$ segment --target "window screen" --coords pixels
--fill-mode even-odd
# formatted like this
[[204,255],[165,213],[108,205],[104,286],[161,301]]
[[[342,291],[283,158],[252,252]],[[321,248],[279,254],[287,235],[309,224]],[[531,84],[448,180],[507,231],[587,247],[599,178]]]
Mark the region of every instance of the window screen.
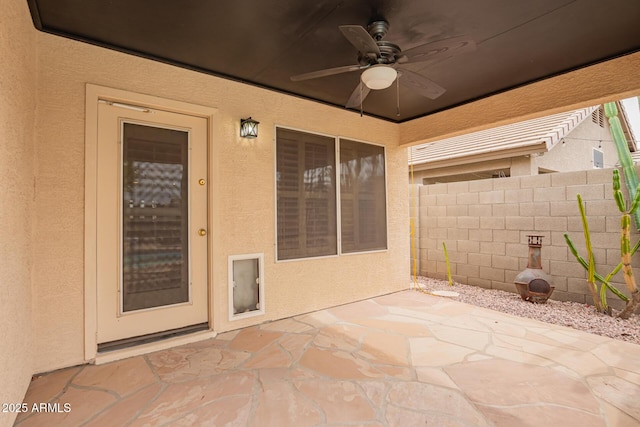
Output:
[[122,310],[126,312],[180,303],[189,302],[189,241],[188,158],[189,132],[123,122],[122,205]]
[[276,149],[277,219],[277,255],[279,260],[332,255],[337,254],[335,144],[334,138],[285,129],[278,129]]
[[343,253],[385,249],[387,244],[386,225],[386,203],[385,164],[384,147],[341,139],[340,144],[340,196],[341,218],[341,249]]

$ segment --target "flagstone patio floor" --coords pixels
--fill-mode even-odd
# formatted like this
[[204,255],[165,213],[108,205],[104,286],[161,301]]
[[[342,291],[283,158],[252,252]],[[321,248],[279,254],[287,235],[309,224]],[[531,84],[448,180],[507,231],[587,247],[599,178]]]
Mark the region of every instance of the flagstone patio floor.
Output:
[[558,326],[521,318],[414,291],[404,291],[222,334],[213,339],[97,366],[88,365],[64,369],[40,376],[32,382],[25,399],[26,404],[45,402],[65,404],[70,411],[25,413],[16,420],[17,426],[278,426],[433,426],[491,426],[636,427],[640,425],[640,346]]

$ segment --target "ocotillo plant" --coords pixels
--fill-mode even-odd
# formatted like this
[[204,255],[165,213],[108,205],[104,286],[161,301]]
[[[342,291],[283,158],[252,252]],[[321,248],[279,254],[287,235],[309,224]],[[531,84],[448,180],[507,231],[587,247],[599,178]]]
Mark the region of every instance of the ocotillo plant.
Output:
[[[614,286],[610,282],[611,278],[620,271],[622,267],[622,263],[620,263],[605,277],[604,277],[594,271],[594,278],[602,284],[600,291],[600,301],[604,309],[610,314],[610,310],[608,310],[608,305],[606,297],[606,290],[610,291],[626,303],[630,299]],[[571,252],[579,263],[587,270],[590,268],[587,261],[579,255],[575,246],[568,234],[563,234]],[[640,247],[640,241],[638,241],[631,252],[632,256]]]
[[640,292],[637,286],[631,265],[630,225],[631,221],[631,214],[637,211],[638,206],[640,202],[640,187],[636,187],[635,195],[629,209],[627,210],[623,194],[620,190],[620,179],[618,170],[613,170],[613,184],[614,198],[619,210],[622,214],[621,223],[621,244],[620,242],[621,251],[622,271],[626,286],[631,294],[631,297],[626,306],[619,316],[624,319],[628,318],[635,310],[640,302]]
[[[587,265],[588,277],[587,281],[588,287],[593,299],[594,306],[598,312],[603,312],[606,308],[606,300],[603,304],[599,299],[597,286],[595,282],[595,261],[592,248],[589,229],[584,206],[581,195],[579,193],[577,197],[583,228],[585,240],[585,244],[587,251],[588,262]],[[569,243],[569,239],[567,234],[565,234],[565,240]]]
[[[604,110],[610,126],[610,131],[614,141],[627,188],[632,201],[635,197],[639,182],[633,163],[631,156],[618,114],[618,110],[615,102],[611,102],[604,105]],[[633,213],[636,229],[640,230],[640,209]]]
[[[590,234],[583,201],[581,195],[578,193],[577,198],[585,239],[585,243],[588,261],[581,257],[569,235],[565,233],[564,238],[571,252],[577,260],[588,272],[588,286],[592,296],[596,310],[612,314],[608,306],[606,290],[609,290],[625,302],[630,299],[610,283],[610,279],[622,268],[622,262],[604,278],[596,272]],[[636,252],[640,247],[640,240],[633,248],[632,254]],[[598,295],[596,280],[602,284]]]
[[452,276],[451,275],[451,271],[448,253],[446,245],[444,241],[442,243],[443,247],[446,265],[447,274],[448,282],[450,286],[453,286]]

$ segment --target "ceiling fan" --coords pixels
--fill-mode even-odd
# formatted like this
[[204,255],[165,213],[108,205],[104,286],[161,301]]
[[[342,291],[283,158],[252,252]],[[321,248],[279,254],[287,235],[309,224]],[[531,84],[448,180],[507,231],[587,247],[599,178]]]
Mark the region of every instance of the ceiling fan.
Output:
[[361,83],[356,87],[346,104],[345,108],[355,108],[362,103],[371,90],[379,90],[388,88],[394,81],[407,87],[416,93],[430,99],[435,99],[442,95],[446,90],[431,80],[413,71],[402,67],[403,64],[423,62],[437,58],[444,58],[462,53],[470,52],[475,50],[475,42],[465,36],[450,38],[435,42],[422,44],[403,52],[397,44],[383,40],[389,29],[389,23],[383,20],[375,20],[368,25],[367,29],[358,25],[343,25],[338,27],[345,37],[358,51],[357,64],[315,71],[289,77],[294,82],[301,81],[343,73],[364,70],[361,75]]

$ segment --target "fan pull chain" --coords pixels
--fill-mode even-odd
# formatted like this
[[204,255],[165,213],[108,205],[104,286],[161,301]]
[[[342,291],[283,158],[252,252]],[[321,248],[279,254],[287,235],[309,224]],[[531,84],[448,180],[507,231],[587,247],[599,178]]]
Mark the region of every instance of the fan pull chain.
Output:
[[400,74],[398,74],[396,78],[397,99],[397,111],[396,116],[399,117],[400,115],[400,101],[399,86],[399,82]]

